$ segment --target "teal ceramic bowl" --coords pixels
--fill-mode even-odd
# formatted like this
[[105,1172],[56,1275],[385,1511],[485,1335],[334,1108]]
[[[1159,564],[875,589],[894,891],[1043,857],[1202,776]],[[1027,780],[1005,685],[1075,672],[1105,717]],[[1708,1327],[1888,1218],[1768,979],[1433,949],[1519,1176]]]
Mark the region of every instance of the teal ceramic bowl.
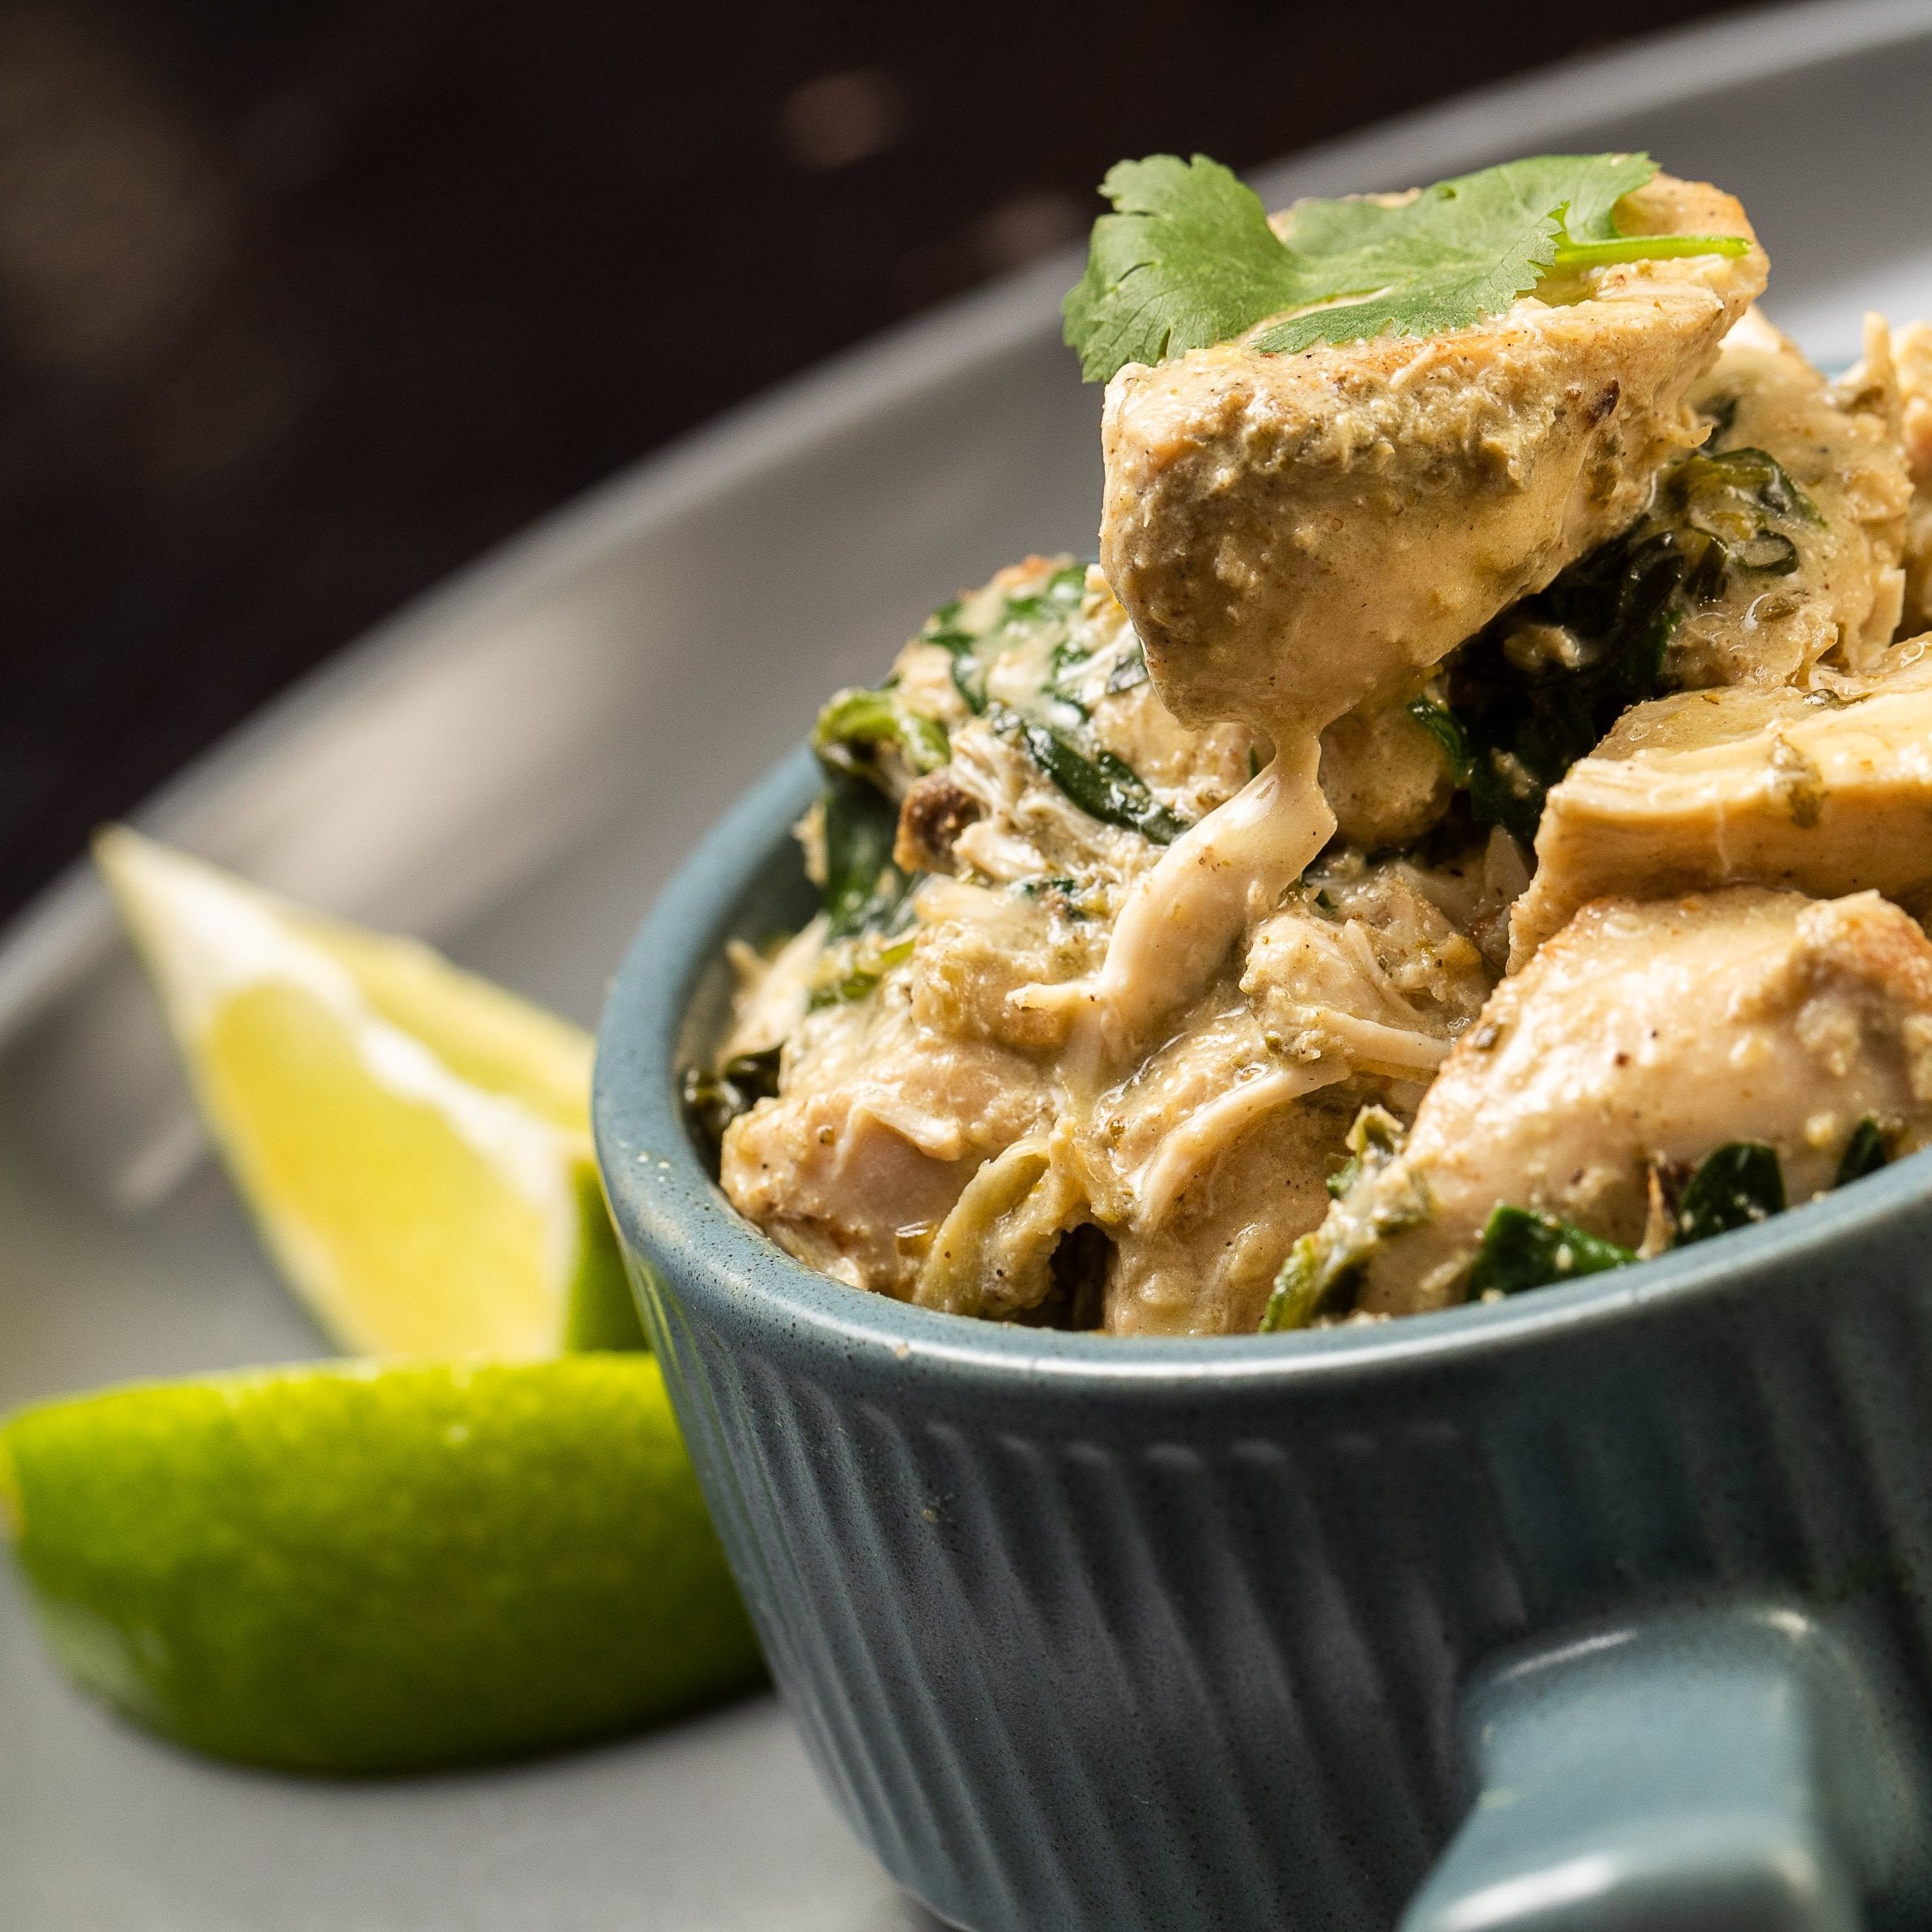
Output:
[[1735,1932],[1923,1925],[1932,1914],[1925,1778],[1932,1739],[1932,1162],[1916,1158],[1768,1223],[1622,1273],[1366,1330],[1186,1342],[1127,1341],[979,1323],[860,1294],[802,1268],[733,1214],[685,1134],[677,1072],[716,1033],[729,996],[723,942],[801,922],[811,903],[787,830],[815,785],[802,753],[775,771],[704,843],[640,929],[608,1000],[597,1058],[595,1128],[608,1196],[699,1472],[785,1697],[836,1801],[889,1871],[941,1916],[973,1932],[1274,1932],[1297,1927]]

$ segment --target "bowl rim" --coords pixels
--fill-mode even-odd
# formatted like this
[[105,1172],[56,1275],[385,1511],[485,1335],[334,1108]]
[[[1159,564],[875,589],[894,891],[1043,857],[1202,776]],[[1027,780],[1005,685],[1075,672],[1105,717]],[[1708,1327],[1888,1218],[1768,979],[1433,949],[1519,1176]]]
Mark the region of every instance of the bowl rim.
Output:
[[1268,1335],[1150,1337],[1038,1329],[927,1309],[850,1287],[805,1266],[736,1212],[708,1173],[686,1130],[677,1094],[679,1042],[698,980],[792,845],[791,826],[817,790],[817,763],[802,745],[774,767],[711,831],[664,889],[635,933],[609,990],[599,1031],[592,1118],[600,1171],[622,1243],[685,1284],[706,1283],[750,1315],[846,1351],[886,1348],[894,1356],[1009,1377],[1113,1384],[1175,1379],[1331,1380],[1429,1368],[1470,1354],[1513,1351],[1728,1296],[1768,1270],[1818,1266],[1858,1237],[1906,1217],[1932,1218],[1932,1160],[1910,1156],[1854,1184],[1800,1204],[1761,1224],[1629,1267],[1488,1303],[1472,1303],[1380,1323]]

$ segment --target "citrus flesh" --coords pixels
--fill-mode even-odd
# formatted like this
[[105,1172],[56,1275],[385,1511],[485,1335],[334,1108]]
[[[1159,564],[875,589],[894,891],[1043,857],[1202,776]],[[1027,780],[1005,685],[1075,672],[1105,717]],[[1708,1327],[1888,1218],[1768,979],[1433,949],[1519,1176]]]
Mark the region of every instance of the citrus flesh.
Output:
[[132,1386],[28,1408],[0,1428],[0,1505],[47,1638],[73,1676],[132,1717],[188,1744],[229,1758],[291,1769],[359,1774],[419,1770],[555,1747],[662,1719],[759,1680],[760,1654],[708,1518],[652,1356],[590,1352],[526,1366],[318,1364]]
[[578,1029],[453,966],[420,943],[364,932],[297,908],[123,827],[98,838],[95,855],[154,982],[212,1134],[277,1262],[329,1335],[348,1351],[378,1356],[539,1359],[567,1347],[634,1347],[643,1342],[596,1180],[587,1115],[592,1042]]

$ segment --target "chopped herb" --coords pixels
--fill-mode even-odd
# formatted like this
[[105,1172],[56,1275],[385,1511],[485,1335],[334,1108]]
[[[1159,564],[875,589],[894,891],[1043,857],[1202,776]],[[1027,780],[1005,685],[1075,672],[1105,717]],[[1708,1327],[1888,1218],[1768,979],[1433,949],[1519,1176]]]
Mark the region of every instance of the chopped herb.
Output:
[[890,687],[874,689],[856,688],[838,691],[821,710],[811,737],[812,747],[823,764],[869,778],[875,773],[875,753],[883,744],[896,747],[912,771],[921,774],[939,768],[951,756],[948,739],[944,725],[900,704]]
[[1399,204],[1365,197],[1303,201],[1289,211],[1279,236],[1259,199],[1226,168],[1207,157],[1162,155],[1115,164],[1101,185],[1114,211],[1095,222],[1086,274],[1064,301],[1065,336],[1088,380],[1106,381],[1128,361],[1151,364],[1239,335],[1276,316],[1254,343],[1263,353],[1295,352],[1320,341],[1346,342],[1388,334],[1418,335],[1467,326],[1502,311],[1550,273],[1572,273],[1609,263],[1697,253],[1742,254],[1749,245],[1741,237],[1625,236],[1616,225],[1616,204],[1657,172],[1646,155],[1602,155],[1527,158],[1441,182]]
[[834,770],[824,796],[824,840],[826,874],[821,899],[831,938],[840,939],[887,928],[905,908],[913,880],[891,861],[899,814],[892,802],[865,778]]
[[1453,713],[1428,697],[1416,697],[1407,706],[1409,715],[1429,733],[1443,752],[1455,784],[1462,788],[1469,783],[1472,762],[1467,740]]
[[1143,648],[1137,638],[1129,650],[1123,653],[1110,671],[1104,687],[1109,695],[1119,695],[1145,684],[1150,680]]
[[1329,1183],[1338,1205],[1318,1229],[1298,1239],[1278,1275],[1259,1327],[1261,1332],[1289,1332],[1347,1312],[1357,1290],[1363,1271],[1379,1243],[1427,1221],[1430,1210],[1427,1197],[1414,1183],[1385,1188],[1381,1178],[1401,1149],[1404,1130],[1382,1108],[1369,1106],[1360,1112],[1346,1140],[1352,1157]]
[[860,950],[833,977],[813,986],[807,999],[808,1010],[815,1010],[862,999],[875,989],[888,971],[912,956],[915,938],[909,934],[888,945]]
[[681,1099],[687,1130],[706,1156],[715,1178],[717,1173],[724,1135],[730,1124],[760,1101],[778,1095],[781,1048],[775,1045],[753,1053],[735,1056],[716,1071],[696,1066],[685,1067],[681,1080]]
[[1867,1116],[1860,1120],[1848,1139],[1833,1183],[1838,1188],[1877,1172],[1889,1164],[1891,1155],[1887,1135],[1874,1118]]
[[1689,1245],[1733,1229],[1756,1223],[1785,1210],[1786,1202],[1785,1186],[1776,1149],[1763,1142],[1742,1140],[1721,1144],[1701,1162],[1678,1197],[1676,1245]]
[[1510,1294],[1588,1274],[1621,1268],[1636,1259],[1634,1251],[1592,1235],[1554,1214],[1504,1204],[1493,1210],[1486,1223],[1468,1286],[1471,1299],[1493,1293]]
[[1002,708],[991,720],[1001,736],[1019,745],[1062,793],[1084,813],[1104,822],[1139,832],[1157,845],[1168,845],[1188,829],[1188,824],[1161,804],[1129,765],[1101,746],[1077,744],[1069,733]]
[[1351,1155],[1325,1181],[1325,1190],[1332,1200],[1339,1200],[1347,1195],[1360,1178],[1361,1171],[1361,1163],[1359,1156]]
[[[937,610],[919,633],[919,640],[946,649],[952,658],[952,677],[956,691],[974,715],[984,715],[988,703],[986,673],[992,661],[1039,634],[1043,627],[1058,626],[1067,632],[1082,606],[1087,566],[1077,561],[1061,567],[1035,592],[1005,599],[975,629],[967,628],[966,603],[959,600]],[[1071,658],[1062,657],[1069,640],[1065,634],[1054,645],[1055,675]]]

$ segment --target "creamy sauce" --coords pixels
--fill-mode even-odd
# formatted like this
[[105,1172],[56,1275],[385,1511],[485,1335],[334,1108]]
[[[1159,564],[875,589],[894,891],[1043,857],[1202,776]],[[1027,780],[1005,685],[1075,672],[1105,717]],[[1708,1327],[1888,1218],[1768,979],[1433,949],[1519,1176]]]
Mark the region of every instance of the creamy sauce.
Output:
[[1014,997],[1023,1005],[1073,1012],[1076,1036],[1070,1058],[1076,1086],[1089,1087],[1144,1047],[1165,1018],[1193,1001],[1217,973],[1247,927],[1297,880],[1334,832],[1335,821],[1315,779],[1320,746],[1313,734],[1268,733],[1286,746],[1240,793],[1185,834],[1130,889],[1100,971],[1086,980],[1025,989]]

